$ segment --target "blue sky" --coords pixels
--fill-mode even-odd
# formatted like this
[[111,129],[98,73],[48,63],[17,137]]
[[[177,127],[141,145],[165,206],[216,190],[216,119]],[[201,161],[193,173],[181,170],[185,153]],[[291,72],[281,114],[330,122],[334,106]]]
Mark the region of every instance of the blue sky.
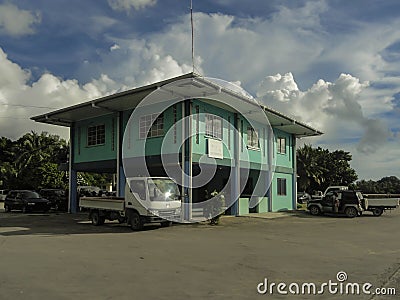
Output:
[[[345,149],[353,154],[352,164],[361,178],[378,178],[389,175],[400,176],[400,111],[399,107],[400,81],[400,2],[396,0],[267,1],[263,0],[194,0],[195,46],[196,71],[206,76],[219,78],[237,83],[264,103],[326,132],[321,138],[302,139],[299,143],[310,143],[331,149]],[[190,72],[191,68],[189,1],[165,0],[79,0],[62,1],[36,0],[0,1],[0,135],[15,138],[32,129],[48,131],[67,136],[66,129],[36,124],[28,120],[31,116],[46,112],[50,109],[23,106],[63,107],[108,94]]]

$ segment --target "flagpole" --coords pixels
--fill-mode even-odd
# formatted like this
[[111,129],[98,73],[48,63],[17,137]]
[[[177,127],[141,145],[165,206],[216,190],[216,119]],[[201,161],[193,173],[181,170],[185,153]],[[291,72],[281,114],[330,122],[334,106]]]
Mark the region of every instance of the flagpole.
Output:
[[192,62],[192,66],[193,74],[195,69],[194,60],[194,34],[193,17],[193,5],[192,0],[190,1],[190,5],[191,23],[191,48]]

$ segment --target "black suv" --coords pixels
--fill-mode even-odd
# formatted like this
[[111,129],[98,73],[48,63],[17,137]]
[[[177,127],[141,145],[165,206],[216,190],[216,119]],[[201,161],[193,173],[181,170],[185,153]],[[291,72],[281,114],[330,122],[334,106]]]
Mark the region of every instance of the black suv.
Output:
[[330,191],[321,199],[313,199],[307,202],[307,208],[312,215],[318,215],[324,213],[335,213],[334,193],[338,194],[337,195],[337,201],[339,199],[338,214],[344,214],[348,217],[352,218],[362,214],[362,211],[366,209],[365,200],[361,192],[357,191],[347,190]]
[[38,193],[28,190],[13,190],[8,193],[5,199],[4,206],[5,212],[9,212],[14,209],[18,210],[22,210],[23,214],[29,211],[39,211],[48,212],[50,209],[50,201],[41,197]]

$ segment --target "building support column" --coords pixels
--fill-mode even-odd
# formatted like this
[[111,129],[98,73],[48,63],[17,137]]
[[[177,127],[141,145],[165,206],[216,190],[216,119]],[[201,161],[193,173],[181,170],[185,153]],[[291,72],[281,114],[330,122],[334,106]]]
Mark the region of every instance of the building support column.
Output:
[[274,135],[273,131],[271,127],[270,127],[268,128],[267,129],[267,156],[268,170],[267,174],[268,178],[268,183],[270,184],[267,195],[268,197],[268,212],[272,212],[273,210],[273,183],[274,164],[273,166],[275,154],[274,151]]
[[75,140],[74,140],[76,128],[74,123],[70,128],[70,139],[69,160],[69,193],[68,198],[69,196],[68,207],[68,212],[73,213],[77,213],[78,209],[78,205],[77,184],[77,174],[76,169],[75,171],[73,167],[74,155],[74,150]]
[[239,216],[239,208],[240,186],[240,140],[241,136],[240,135],[238,126],[239,122],[239,118],[237,112],[234,115],[234,132],[233,139],[234,137],[233,146],[233,162],[234,160],[233,167],[231,185],[231,195],[233,203],[231,207],[231,215]]
[[297,149],[296,136],[293,135],[292,138],[292,145],[293,171],[292,185],[293,209],[297,209]]
[[184,122],[182,122],[182,132],[183,144],[184,146],[182,150],[183,155],[182,159],[183,167],[183,176],[184,204],[184,220],[189,221],[192,219],[192,153],[192,142],[191,131],[192,133],[191,124],[191,100],[184,100],[182,108],[182,115],[184,118]]
[[117,176],[116,189],[116,193],[118,197],[124,197],[125,187],[126,178],[125,175],[122,162],[122,147],[124,130],[123,125],[123,112],[117,112],[117,121],[116,130],[117,130],[116,134],[117,140],[116,142],[117,146],[117,155],[116,172]]

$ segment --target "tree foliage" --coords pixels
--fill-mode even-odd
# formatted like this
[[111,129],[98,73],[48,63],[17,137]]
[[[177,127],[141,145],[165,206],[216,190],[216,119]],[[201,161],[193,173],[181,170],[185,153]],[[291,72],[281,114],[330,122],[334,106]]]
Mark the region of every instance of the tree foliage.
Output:
[[381,179],[377,181],[369,180],[362,180],[357,182],[354,186],[354,188],[362,191],[363,193],[372,194],[376,193],[381,194],[400,194],[400,180],[398,177],[394,176],[387,176],[389,177],[384,177]]
[[59,170],[58,165],[67,161],[68,149],[68,145],[65,140],[56,135],[50,135],[46,132],[38,133],[31,131],[15,141],[2,137],[0,140],[0,172],[3,188],[12,189],[28,189],[53,188],[65,188],[67,184],[65,172]]
[[297,150],[297,164],[298,186],[299,190],[311,193],[317,190],[324,190],[331,185],[345,185],[347,186],[353,183],[358,177],[354,169],[350,165],[350,161],[352,160],[352,156],[350,153],[343,150],[336,150],[331,153],[328,149],[324,149],[320,147],[314,148],[310,145],[305,145]]
[[[68,175],[66,171],[60,170],[60,164],[67,163],[69,151],[69,146],[66,140],[62,139],[57,135],[52,135],[45,132],[39,133],[33,132],[27,133],[17,140],[13,141],[4,137],[0,137],[0,187],[4,189],[24,189],[39,190],[43,188],[59,188],[66,189],[68,186]],[[84,185],[103,186],[112,181],[112,174],[107,174],[85,173],[78,173],[78,184]]]

